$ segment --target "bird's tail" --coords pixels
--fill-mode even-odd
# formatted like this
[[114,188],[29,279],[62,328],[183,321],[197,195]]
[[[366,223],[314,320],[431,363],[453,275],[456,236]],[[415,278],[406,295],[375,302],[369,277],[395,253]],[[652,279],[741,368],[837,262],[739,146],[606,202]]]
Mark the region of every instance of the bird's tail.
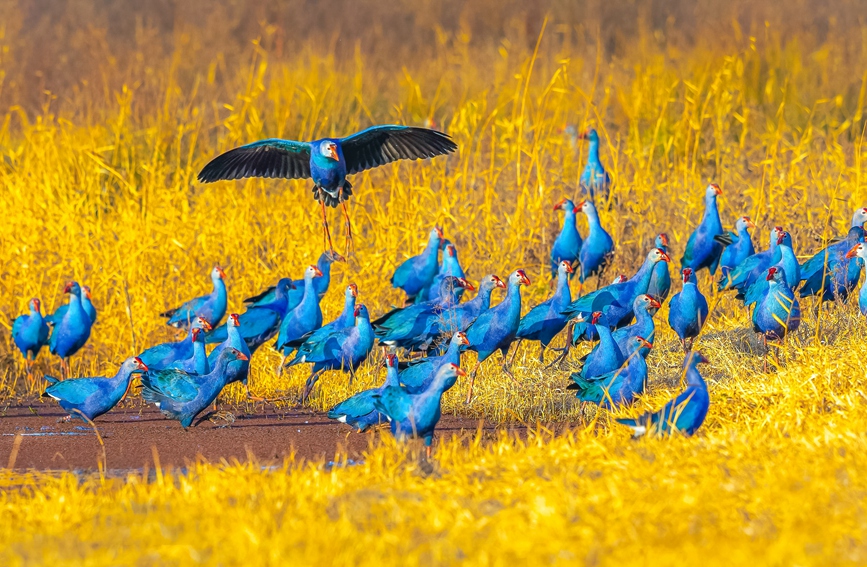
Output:
[[629,427],[633,430],[633,438],[638,438],[646,434],[648,430],[648,423],[649,421],[646,416],[642,416],[636,419],[624,418],[618,418],[614,421]]
[[43,378],[51,384],[55,384],[60,382],[61,381],[57,378],[52,376],[46,375]]
[[272,286],[266,289],[258,294],[244,299],[243,302],[247,304],[255,303],[262,299],[272,292],[276,287]]
[[173,308],[175,309],[171,309],[159,314],[160,317],[169,318],[173,317],[176,312],[177,312],[177,308]]

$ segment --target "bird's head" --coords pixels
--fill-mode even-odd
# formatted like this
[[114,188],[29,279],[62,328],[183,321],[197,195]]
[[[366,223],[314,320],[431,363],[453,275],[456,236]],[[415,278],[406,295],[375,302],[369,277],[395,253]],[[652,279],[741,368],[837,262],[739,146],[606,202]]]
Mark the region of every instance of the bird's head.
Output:
[[[856,257],[867,258],[867,249],[863,243],[859,243],[852,247],[846,254],[844,258],[851,259]],[[37,302],[37,311],[38,309],[38,300],[33,300]]]
[[863,226],[867,221],[867,208],[862,208],[856,209],[853,215],[852,222],[852,226]]
[[354,283],[350,283],[347,287],[347,294],[353,298],[357,298],[358,294],[358,289],[356,284]]
[[322,260],[328,263],[337,262],[347,262],[344,256],[332,250],[328,250],[322,254]]
[[634,345],[640,348],[645,348],[652,349],[653,345],[650,341],[640,336],[636,336],[633,340]]
[[700,352],[696,351],[692,351],[687,357],[687,364],[691,363],[694,364],[709,363],[709,359]]
[[592,142],[598,142],[599,138],[598,134],[596,130],[592,128],[589,128],[579,135],[579,139],[588,140]]
[[470,344],[469,340],[464,332],[458,331],[460,332],[455,333],[453,337],[453,341],[460,345],[469,346]]
[[442,226],[437,225],[432,228],[430,232],[429,237],[431,241],[441,241],[444,237],[444,232]]
[[778,267],[772,266],[767,270],[766,281],[779,281],[779,273],[780,271]]
[[447,255],[451,257],[455,257],[456,255],[456,249],[454,245],[452,244],[448,244],[445,249]]
[[309,265],[304,274],[310,278],[323,276],[323,272],[315,265]]
[[741,216],[737,223],[739,230],[741,227],[753,229],[755,228],[755,224],[750,217],[746,216]]
[[777,236],[777,245],[782,245],[786,240],[789,235],[787,231],[780,231]]
[[277,292],[278,296],[284,296],[291,290],[297,289],[292,280],[288,278],[281,278],[278,282],[275,288]]
[[682,270],[682,277],[683,283],[687,283],[690,282],[693,276],[693,271],[691,268],[687,267]]
[[471,291],[475,291],[476,287],[465,279],[466,278],[458,277],[455,282],[458,286],[466,290]]
[[133,359],[134,365],[135,370],[143,372],[147,372],[149,369],[147,365],[138,357],[134,357]]
[[601,318],[603,314],[601,311],[596,311],[592,313],[591,320],[591,324],[597,324]]
[[241,361],[248,361],[249,357],[245,355],[245,354],[234,348],[230,348],[226,350],[231,354],[231,358]]
[[507,285],[502,279],[495,275],[491,275],[490,277],[493,281],[494,283],[494,287],[505,288],[507,287]]
[[531,281],[530,280],[523,269],[517,269],[510,277],[510,281],[517,285],[530,285]]
[[567,274],[571,274],[574,273],[571,263],[570,263],[566,261],[561,261],[559,267],[563,272]]
[[30,304],[30,308],[32,312],[36,313],[40,312],[41,306],[41,301],[37,298],[32,298],[29,303]]
[[576,208],[574,204],[569,198],[563,198],[555,204],[552,211],[556,211],[560,210],[565,211],[570,211],[577,212]]
[[706,196],[711,197],[715,197],[722,194],[722,191],[718,184],[712,183],[707,186],[706,192]]
[[202,337],[202,329],[196,327],[191,330],[192,338],[193,342],[198,342]]
[[326,140],[321,143],[320,147],[320,151],[323,156],[338,162],[340,161],[339,149],[336,142],[330,140]]
[[91,290],[90,287],[85,285],[86,286],[81,286],[82,291],[84,295],[88,300],[92,300]]
[[388,353],[385,355],[387,367],[392,368],[397,368],[399,362],[398,357],[396,353]]
[[575,212],[582,212],[587,213],[595,208],[591,201],[585,199],[581,201],[575,205]]
[[457,365],[452,363],[450,363],[448,367],[448,371],[454,373],[455,376],[462,377],[467,375],[466,371],[461,368]]
[[357,304],[354,310],[354,317],[356,318],[356,322],[361,321],[359,320],[369,319],[369,313],[367,307],[363,304]]
[[237,313],[233,313],[228,316],[227,323],[231,326],[236,327],[240,327],[240,323],[239,316]]
[[612,284],[617,284],[624,283],[629,280],[625,274],[620,274],[616,276],[612,282]]
[[657,309],[661,308],[661,304],[658,300],[651,296],[646,294],[638,296],[637,301],[647,310],[653,309]]
[[653,262],[670,262],[670,257],[666,252],[659,248],[653,248],[648,255],[648,259]]
[[193,324],[194,329],[196,327],[206,330],[204,331],[210,331],[213,329],[211,324],[206,320],[201,317],[196,317],[196,318]]
[[784,229],[780,226],[774,226],[771,231],[770,239],[771,245],[777,245],[777,240],[779,235]]
[[64,288],[64,293],[69,293],[76,296],[80,297],[81,293],[81,289],[79,284],[74,281],[70,281],[72,282],[68,282]]
[[667,233],[661,233],[657,235],[655,242],[655,246],[659,248],[669,246],[669,238]]
[[217,265],[215,265],[212,271],[212,278],[217,279],[221,279],[225,278],[225,273],[221,266]]

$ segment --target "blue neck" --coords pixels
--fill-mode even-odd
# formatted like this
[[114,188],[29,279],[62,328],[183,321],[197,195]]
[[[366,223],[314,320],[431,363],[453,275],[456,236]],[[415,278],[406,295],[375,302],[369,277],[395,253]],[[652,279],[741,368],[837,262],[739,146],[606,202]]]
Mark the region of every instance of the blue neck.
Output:
[[601,165],[599,154],[599,140],[590,140],[588,148],[588,164],[593,164],[591,165],[597,166]]

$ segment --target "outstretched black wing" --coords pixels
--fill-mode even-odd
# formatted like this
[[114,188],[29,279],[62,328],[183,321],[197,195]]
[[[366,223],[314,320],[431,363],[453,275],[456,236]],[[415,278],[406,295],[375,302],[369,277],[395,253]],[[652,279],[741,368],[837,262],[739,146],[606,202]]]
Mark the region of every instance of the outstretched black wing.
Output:
[[267,139],[235,148],[220,155],[209,162],[198,175],[198,181],[206,183],[217,181],[255,177],[292,179],[311,177],[310,164],[310,147],[308,143],[274,139]]
[[447,134],[431,129],[394,125],[384,125],[368,128],[340,141],[348,174],[355,173],[402,159],[420,159],[431,158],[453,152],[457,149],[457,145]]

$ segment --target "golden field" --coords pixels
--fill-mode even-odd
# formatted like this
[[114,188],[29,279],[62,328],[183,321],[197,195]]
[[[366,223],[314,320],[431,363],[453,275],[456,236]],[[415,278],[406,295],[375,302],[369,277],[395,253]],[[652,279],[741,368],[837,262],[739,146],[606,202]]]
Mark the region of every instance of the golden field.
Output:
[[[25,383],[22,363],[9,338],[10,318],[23,312],[30,297],[40,297],[49,313],[61,302],[62,283],[73,278],[92,286],[99,318],[89,345],[72,361],[74,375],[111,374],[123,358],[174,336],[157,313],[209,290],[208,271],[215,262],[227,268],[231,309],[242,309],[241,300],[286,275],[297,277],[322,251],[319,212],[306,182],[261,180],[200,185],[194,177],[211,156],[236,145],[266,137],[301,139],[347,134],[374,123],[439,124],[461,147],[456,155],[424,163],[396,164],[355,176],[351,211],[357,245],[347,264],[337,265],[324,307],[326,320],[341,310],[343,286],[357,282],[361,299],[377,315],[402,298],[388,283],[395,265],[420,249],[430,226],[442,223],[471,279],[524,267],[534,283],[525,293],[525,310],[548,293],[547,256],[562,219],[550,209],[562,196],[574,196],[586,148],[573,148],[559,130],[566,123],[598,128],[604,161],[615,181],[611,207],[601,218],[619,246],[613,272],[633,273],[657,232],[669,232],[675,261],[700,217],[705,184],[719,182],[724,224],[746,213],[759,225],[753,240],[764,249],[770,227],[779,223],[792,233],[798,254],[806,258],[847,227],[853,209],[867,204],[862,156],[867,88],[867,34],[857,1],[821,6],[796,1],[777,11],[741,1],[655,4],[546,2],[527,10],[519,2],[327,2],[155,2],[139,8],[121,0],[37,3],[0,0],[0,216],[6,225],[0,235],[0,404],[36,399],[42,385]],[[363,464],[344,468],[288,461],[278,470],[262,471],[256,463],[198,464],[187,471],[118,479],[0,472],[0,565],[75,565],[304,564],[576,564],[865,564],[867,400],[863,386],[867,325],[855,305],[824,305],[817,315],[813,299],[804,300],[805,322],[766,372],[745,311],[731,298],[713,296],[714,313],[697,345],[712,362],[704,368],[713,405],[697,437],[634,441],[603,412],[583,412],[564,389],[569,372],[544,369],[526,344],[517,358],[519,387],[500,373],[496,357],[481,368],[474,405],[464,407],[465,382],[446,395],[445,410],[497,422],[522,421],[537,429],[527,440],[481,436],[439,440],[431,470],[386,435],[374,436]],[[678,391],[682,353],[664,309],[658,314],[649,390],[630,415],[659,406]],[[263,348],[254,359],[251,388],[262,396],[298,395],[307,369],[274,375],[279,356]],[[337,373],[324,376],[310,404],[321,410],[382,378],[370,364],[352,387]],[[223,397],[239,411],[254,411],[234,388]],[[43,351],[37,373],[58,372],[58,362]],[[571,433],[554,437],[540,423],[573,424]],[[340,216],[332,211],[332,224],[342,244]]]

